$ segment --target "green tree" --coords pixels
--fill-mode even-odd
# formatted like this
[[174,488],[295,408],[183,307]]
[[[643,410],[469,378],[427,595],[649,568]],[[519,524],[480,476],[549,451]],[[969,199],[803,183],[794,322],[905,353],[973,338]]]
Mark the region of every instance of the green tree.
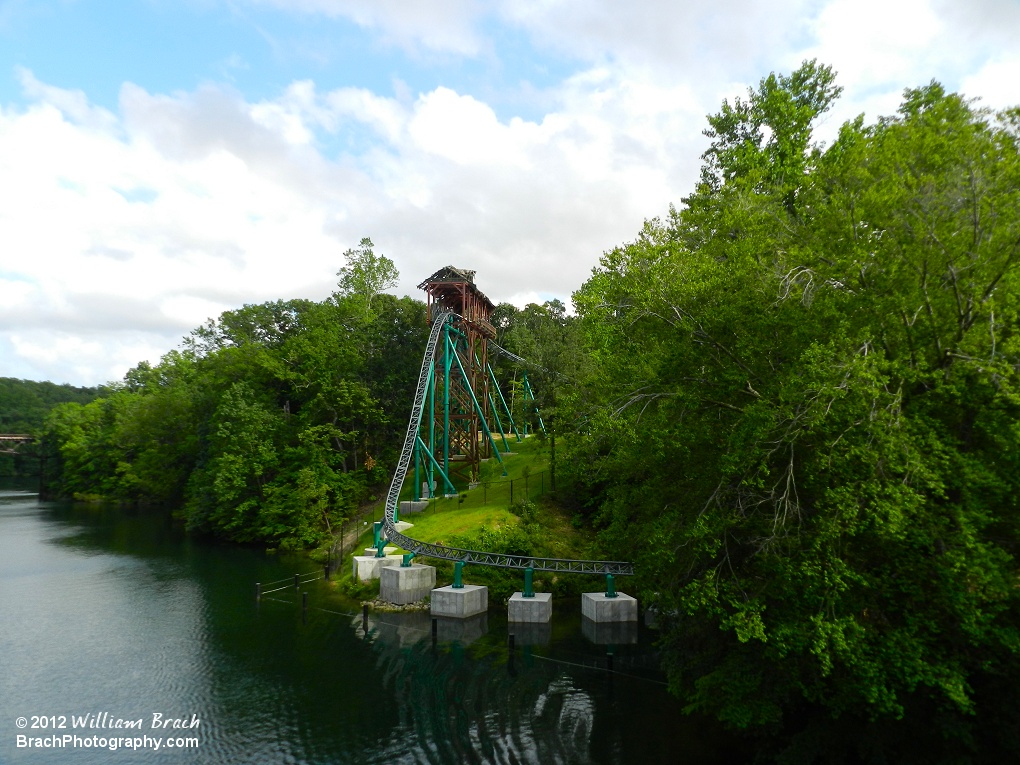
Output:
[[[664,614],[663,645],[671,686],[689,705],[737,726],[792,725],[810,709],[867,720],[939,714],[963,752],[978,723],[999,713],[990,689],[1015,683],[1020,652],[1018,568],[1018,432],[1017,259],[1020,255],[1020,165],[1016,109],[994,115],[933,84],[907,92],[899,114],[868,127],[856,119],[826,151],[798,138],[798,157],[810,158],[791,187],[787,152],[754,158],[753,171],[715,174],[719,155],[709,155],[708,181],[665,221],[649,221],[636,241],[609,253],[574,299],[595,371],[571,404],[580,427],[572,440],[572,480],[615,553],[639,560],[641,594]],[[834,92],[829,70],[813,66],[815,83],[777,77],[778,103],[795,103],[797,87],[809,93]],[[723,110],[733,136],[754,133],[759,117]],[[796,113],[789,131],[797,135],[803,120]]]
[[376,295],[396,286],[400,274],[392,261],[384,255],[375,253],[372,240],[366,237],[361,240],[358,246],[344,252],[345,265],[337,272],[339,295],[343,296],[356,295],[361,296],[370,307]]
[[732,106],[725,100],[719,113],[708,116],[709,128],[703,132],[713,141],[704,155],[699,193],[686,202],[691,204],[731,182],[739,180],[752,187],[780,195],[789,213],[795,213],[797,193],[814,156],[818,154],[810,145],[813,123],[838,98],[842,89],[835,85],[835,74],[831,68],[812,60],[804,63],[789,76],[772,73],[761,81],[757,90],[749,89],[747,101],[736,98]]

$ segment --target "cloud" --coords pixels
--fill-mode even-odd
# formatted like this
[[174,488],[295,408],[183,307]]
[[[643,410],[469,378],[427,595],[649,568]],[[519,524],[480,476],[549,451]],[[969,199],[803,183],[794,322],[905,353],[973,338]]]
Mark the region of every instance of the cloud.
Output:
[[228,307],[294,297],[321,299],[331,292],[344,250],[369,235],[402,272],[400,290],[412,295],[421,279],[447,263],[477,270],[479,286],[494,300],[564,299],[585,280],[602,252],[636,236],[645,218],[662,214],[692,189],[706,142],[700,131],[723,97],[741,96],[770,70],[789,71],[809,56],[834,65],[847,92],[822,127],[823,138],[861,110],[871,119],[895,111],[903,88],[936,79],[996,107],[1013,103],[1020,66],[1020,43],[1005,31],[1020,21],[1016,8],[987,0],[965,5],[933,0],[905,0],[901,3],[798,0],[778,6],[739,0],[683,3],[651,2],[623,10],[618,3],[523,0],[492,5],[469,1],[356,3],[352,0],[260,0],[291,12],[352,21],[395,46],[472,58],[498,51],[502,32],[527,35],[538,54],[574,60],[573,73],[539,91],[522,83],[515,96],[533,96],[526,118],[509,115],[499,98],[440,83],[415,94],[402,84],[395,98],[353,86],[322,90],[312,79],[296,79],[272,97],[255,100],[228,86],[208,83],[191,90],[162,94],[125,82],[116,108],[102,109],[80,90],[58,88],[21,69],[24,104],[0,106],[0,349],[6,368],[22,376],[91,384],[118,376],[142,359],[155,361],[192,328]]
[[967,96],[980,98],[980,104],[995,109],[1017,106],[1020,100],[1017,96],[1016,85],[1020,80],[1020,55],[1015,54],[994,59],[988,62],[977,71],[963,78],[960,89]]
[[[169,348],[205,318],[241,304],[290,297],[322,298],[331,291],[343,250],[370,234],[403,272],[402,290],[413,294],[419,279],[446,263],[477,268],[481,285],[495,301],[537,291],[566,298],[583,280],[602,251],[635,234],[645,216],[660,213],[683,192],[692,170],[700,111],[685,87],[664,88],[623,80],[609,70],[597,70],[569,79],[555,95],[557,106],[540,121],[500,120],[488,104],[441,86],[407,104],[349,87],[320,93],[311,82],[295,82],[275,99],[251,103],[232,90],[206,85],[192,92],[156,95],[129,83],[122,88],[118,114],[97,109],[81,94],[41,84],[26,72],[28,107],[0,111],[0,171],[8,181],[0,190],[0,236],[20,254],[0,289],[12,298],[0,311],[0,327],[14,336],[13,352],[42,373],[70,347],[68,337],[82,336],[81,358],[120,359],[124,369],[142,359],[124,356],[143,347],[150,361]],[[352,131],[363,138],[356,149],[331,156],[323,149]],[[21,323],[28,304],[38,333],[28,340]],[[79,373],[99,374],[110,366],[78,364]]]

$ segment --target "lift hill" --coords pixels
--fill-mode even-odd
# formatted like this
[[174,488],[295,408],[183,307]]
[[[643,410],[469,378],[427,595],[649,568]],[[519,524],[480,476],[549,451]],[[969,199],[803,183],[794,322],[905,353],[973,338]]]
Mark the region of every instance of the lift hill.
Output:
[[[633,563],[621,561],[565,559],[499,554],[482,550],[471,550],[416,540],[399,530],[399,498],[409,471],[414,481],[414,499],[420,499],[423,480],[427,493],[456,494],[453,478],[476,484],[482,459],[494,459],[502,465],[498,437],[505,453],[509,452],[508,432],[520,441],[521,436],[489,364],[490,353],[501,353],[523,366],[528,363],[495,344],[496,333],[490,319],[494,304],[474,285],[474,272],[446,266],[418,285],[428,294],[428,313],[431,329],[422,362],[409,424],[398,464],[386,497],[384,519],[376,530],[375,546],[381,558],[387,541],[411,552],[405,555],[405,565],[416,555],[454,561],[456,582],[465,563],[523,570],[606,575],[612,591],[612,576],[633,574]],[[525,378],[525,395],[535,398]]]

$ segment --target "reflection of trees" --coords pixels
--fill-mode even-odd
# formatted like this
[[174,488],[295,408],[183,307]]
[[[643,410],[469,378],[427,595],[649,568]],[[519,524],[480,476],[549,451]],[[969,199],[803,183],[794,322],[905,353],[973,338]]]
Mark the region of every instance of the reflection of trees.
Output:
[[[399,640],[387,644],[384,638],[376,640],[378,671],[395,690],[400,724],[384,752],[373,752],[372,762],[548,763],[553,762],[589,763],[597,700],[557,664],[519,660],[511,673],[503,655],[494,652],[472,657],[459,643],[432,645],[428,637],[428,617],[426,613],[419,642],[404,648]],[[379,634],[393,633],[384,628]]]
[[[366,761],[430,763],[627,763],[640,751],[652,762],[676,761],[693,752],[698,762],[718,762],[718,734],[697,728],[701,723],[681,718],[678,703],[666,694],[665,688],[627,674],[606,674],[603,656],[594,657],[586,640],[577,644],[585,653],[574,654],[558,643],[552,652],[519,645],[511,660],[498,628],[468,645],[431,640],[431,619],[428,613],[371,615],[366,643],[374,645],[377,677],[394,698],[399,722],[383,749],[364,753]],[[641,658],[628,656],[617,661],[630,670],[642,666]],[[354,620],[357,634],[362,634],[360,617]],[[553,660],[552,655],[568,657],[569,661]]]

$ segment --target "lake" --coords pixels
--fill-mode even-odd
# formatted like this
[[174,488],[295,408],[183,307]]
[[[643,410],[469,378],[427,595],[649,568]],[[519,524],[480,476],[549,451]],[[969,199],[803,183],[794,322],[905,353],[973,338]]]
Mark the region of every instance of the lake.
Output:
[[[579,602],[557,602],[550,630],[517,635],[510,651],[505,611],[433,631],[428,613],[371,614],[366,626],[358,606],[337,595],[310,560],[194,538],[182,532],[165,511],[39,501],[28,484],[0,483],[0,763],[529,763],[732,762],[728,737],[708,722],[683,716],[680,703],[667,693],[653,648],[654,632],[641,625],[634,644],[600,645],[582,630]],[[255,603],[255,581],[268,590],[283,586]],[[309,575],[298,591],[292,585],[294,573]],[[308,592],[308,611],[303,611],[301,592]]]

